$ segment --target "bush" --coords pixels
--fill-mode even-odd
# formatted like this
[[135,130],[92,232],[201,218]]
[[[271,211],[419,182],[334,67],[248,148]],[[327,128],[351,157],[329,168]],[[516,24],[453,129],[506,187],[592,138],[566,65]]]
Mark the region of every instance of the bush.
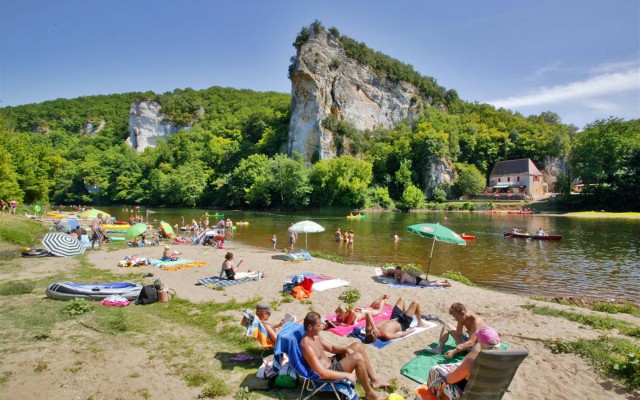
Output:
[[0,285],[0,296],[20,295],[25,294],[30,294],[35,287],[35,283],[28,281],[10,281]]
[[68,305],[64,307],[63,312],[69,315],[80,315],[85,313],[91,310],[91,306],[87,300],[80,298],[75,298],[70,301]]
[[348,304],[350,308],[361,298],[361,294],[359,290],[355,288],[351,289],[348,289],[342,292],[340,296],[339,295],[339,299],[347,303]]
[[453,280],[464,284],[468,286],[476,286],[472,281],[463,275],[459,272],[450,270],[440,275],[444,278]]

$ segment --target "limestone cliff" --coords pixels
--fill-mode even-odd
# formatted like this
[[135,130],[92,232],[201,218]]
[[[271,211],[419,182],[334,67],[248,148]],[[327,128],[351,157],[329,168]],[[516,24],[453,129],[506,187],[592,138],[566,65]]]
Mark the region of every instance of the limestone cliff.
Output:
[[165,119],[165,115],[161,112],[161,107],[158,103],[147,100],[132,102],[129,115],[129,131],[130,135],[127,143],[139,152],[141,152],[147,147],[155,147],[159,140],[166,140],[169,135],[177,133],[181,129],[187,129],[190,127],[174,126],[172,123]]
[[331,114],[360,130],[373,129],[377,127],[388,128],[405,118],[417,116],[424,104],[420,96],[418,89],[409,83],[392,81],[382,78],[369,66],[363,65],[347,56],[341,46],[338,37],[324,31],[315,32],[311,30],[308,40],[299,47],[290,72],[292,83],[292,105],[288,144],[288,153],[299,152],[307,163],[314,159],[330,159],[336,155],[336,148],[333,139],[333,133],[322,126],[323,120]]

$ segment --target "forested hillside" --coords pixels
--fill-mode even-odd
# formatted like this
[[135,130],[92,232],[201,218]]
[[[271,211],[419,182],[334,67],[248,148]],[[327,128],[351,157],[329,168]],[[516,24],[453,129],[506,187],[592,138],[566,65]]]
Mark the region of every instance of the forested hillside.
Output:
[[[437,87],[434,79],[420,76],[409,66],[369,49],[362,43],[342,36],[342,41],[365,62],[375,55],[376,62],[399,76],[411,76],[413,80],[425,79],[424,90],[432,92],[433,98],[446,107],[429,107],[419,119],[405,122],[393,128],[361,132],[337,119],[323,121],[333,131],[340,157],[306,166],[295,154],[289,157],[281,153],[287,141],[291,99],[288,94],[215,87],[202,90],[184,89],[162,94],[150,92],[81,97],[0,109],[0,199],[16,198],[19,202],[146,204],[156,206],[201,206],[299,209],[306,207],[346,206],[351,207],[373,206],[415,208],[424,205],[424,184],[430,156],[446,158],[455,163],[458,177],[452,188],[430,188],[441,200],[444,192],[451,196],[472,195],[484,187],[487,175],[498,160],[530,157],[541,169],[547,157],[570,157],[574,169],[559,178],[568,191],[570,179],[581,178],[593,188],[619,197],[622,181],[627,191],[640,174],[640,133],[638,121],[596,121],[578,135],[576,127],[563,124],[553,111],[527,117],[483,104],[468,103],[458,99],[455,91]],[[144,99],[157,101],[175,125],[193,124],[189,131],[181,131],[156,147],[138,154],[124,143],[128,135],[128,113],[132,102]],[[605,131],[617,140],[617,147],[593,142]],[[596,170],[592,158],[611,160]],[[99,188],[90,194],[88,187]]]

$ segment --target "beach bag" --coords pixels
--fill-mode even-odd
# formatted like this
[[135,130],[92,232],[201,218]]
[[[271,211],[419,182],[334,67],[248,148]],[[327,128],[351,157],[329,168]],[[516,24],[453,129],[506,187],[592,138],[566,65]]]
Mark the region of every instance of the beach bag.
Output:
[[[170,289],[164,288],[162,289],[157,289],[157,294],[158,302],[165,303],[169,302],[170,301],[172,296],[171,291],[174,289]],[[175,295],[175,291],[173,291],[174,293],[173,294]]]
[[155,285],[145,285],[142,289],[138,297],[135,302],[136,305],[144,305],[154,303],[158,301],[157,291]]
[[288,362],[282,366],[283,367],[279,370],[278,374],[270,378],[268,384],[269,389],[283,388],[291,389],[297,387],[297,375],[295,371]]
[[263,362],[256,374],[256,377],[262,379],[270,379],[278,375],[278,371],[274,362],[274,357],[275,356],[271,355],[263,359]]

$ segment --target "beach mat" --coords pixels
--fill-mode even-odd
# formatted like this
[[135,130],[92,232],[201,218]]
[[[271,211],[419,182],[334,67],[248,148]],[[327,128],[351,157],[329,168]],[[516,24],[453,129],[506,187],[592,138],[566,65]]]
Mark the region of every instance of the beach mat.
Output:
[[151,266],[160,269],[167,271],[173,271],[177,270],[202,266],[206,265],[206,262],[203,262],[185,259],[180,259],[173,261],[164,261],[160,259],[150,259],[149,261]]
[[438,286],[425,286],[403,283],[397,283],[394,278],[385,277],[382,273],[382,269],[376,266],[375,272],[379,282],[383,283],[393,288],[414,288],[425,289],[440,290],[444,290],[446,287]]
[[[401,367],[401,374],[421,384],[426,383],[429,372],[433,366],[441,364],[448,364],[459,363],[468,352],[457,353],[453,358],[445,358],[444,353],[456,348],[454,337],[450,336],[449,337],[443,348],[441,354],[437,355],[422,351],[415,357]],[[509,344],[505,342],[501,342],[501,350],[508,350]],[[429,349],[437,347],[439,339],[437,340],[428,346]]]
[[[416,329],[411,333],[404,337],[387,341],[385,341],[378,339],[370,344],[380,349],[385,347],[390,344],[400,341],[416,334],[421,333],[425,331],[439,325],[431,321],[423,320],[428,325],[425,327],[417,327],[417,319],[414,317],[410,327],[416,327]],[[365,332],[364,328],[354,328],[352,333],[346,336],[360,339],[364,344],[365,338]]]
[[330,289],[349,285],[349,282],[339,279],[334,278],[323,274],[319,274],[311,272],[305,272],[298,274],[287,277],[291,280],[297,275],[302,275],[306,278],[312,279],[313,283],[312,290],[319,291],[324,291]]
[[[355,324],[346,326],[342,325],[337,326],[334,328],[325,329],[339,336],[345,336],[351,333],[355,327],[363,328],[366,324],[366,319],[362,319]],[[373,317],[374,322],[378,322],[390,319],[393,308],[393,305],[389,304],[385,304],[383,308],[383,313],[379,315]],[[323,318],[334,323],[336,320],[336,314],[331,314]]]
[[259,277],[250,277],[234,280],[227,280],[227,279],[214,276],[214,277],[201,278],[197,280],[198,284],[210,288],[215,289],[218,287],[226,287],[244,283],[252,281],[259,281]]

